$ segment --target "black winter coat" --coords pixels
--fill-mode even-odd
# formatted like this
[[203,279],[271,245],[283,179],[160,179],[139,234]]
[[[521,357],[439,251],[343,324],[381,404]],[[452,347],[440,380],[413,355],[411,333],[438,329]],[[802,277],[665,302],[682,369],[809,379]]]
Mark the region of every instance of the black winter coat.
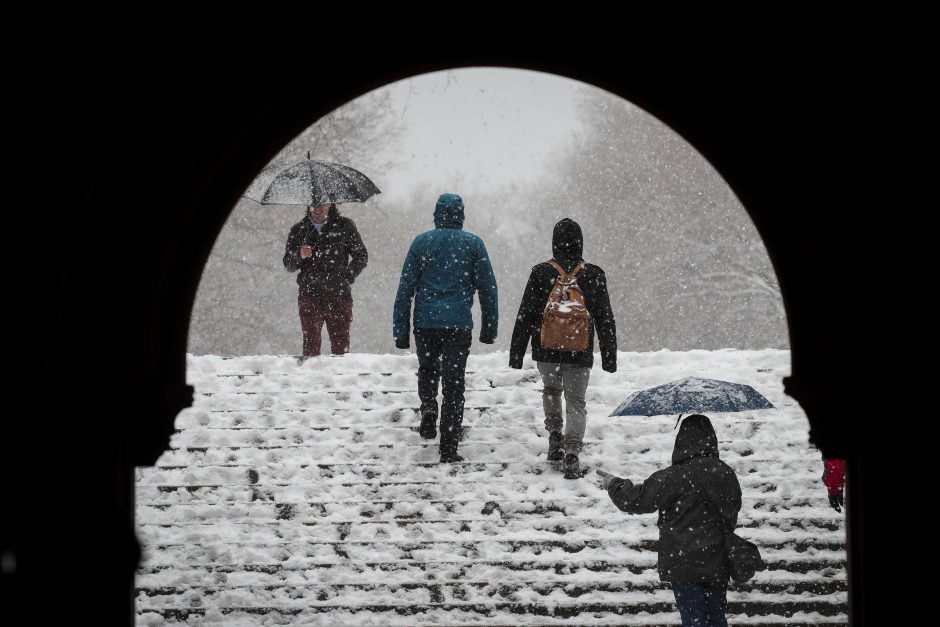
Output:
[[[514,326],[510,348],[510,367],[521,368],[526,350],[531,340],[533,361],[566,364],[588,367],[593,366],[594,335],[598,336],[603,369],[609,372],[616,372],[617,346],[616,327],[608,293],[605,273],[601,268],[587,263],[577,276],[577,282],[584,295],[585,303],[593,321],[593,327],[590,331],[588,348],[583,351],[559,351],[543,348],[540,342],[542,315],[550,293],[560,273],[545,261],[532,268],[520,305]],[[582,239],[580,225],[569,219],[564,219],[555,226],[553,233],[553,259],[569,273],[582,259]]]
[[671,466],[652,474],[646,481],[636,484],[627,479],[615,479],[607,489],[615,505],[624,512],[636,514],[659,512],[658,568],[661,581],[689,583],[714,582],[728,582],[729,574],[724,558],[725,528],[717,516],[724,519],[727,528],[734,529],[741,506],[741,490],[734,471],[718,458],[717,437],[708,417],[693,414],[683,421],[676,439]]
[[[286,269],[291,272],[300,271],[296,278],[301,294],[317,296],[325,300],[338,300],[351,295],[351,284],[367,265],[368,253],[355,224],[350,218],[340,216],[334,204],[329,211],[327,221],[321,232],[317,231],[308,215],[294,225],[289,232],[283,262]],[[313,250],[313,257],[301,260],[300,249],[303,244],[309,244]]]

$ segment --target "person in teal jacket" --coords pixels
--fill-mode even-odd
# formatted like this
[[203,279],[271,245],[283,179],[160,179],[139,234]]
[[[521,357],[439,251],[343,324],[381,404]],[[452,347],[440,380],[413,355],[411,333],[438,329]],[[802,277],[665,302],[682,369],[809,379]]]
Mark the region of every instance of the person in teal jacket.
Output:
[[411,244],[404,263],[394,306],[393,332],[396,348],[410,348],[411,303],[414,299],[414,335],[419,364],[418,379],[421,418],[420,435],[427,439],[437,438],[438,407],[437,398],[439,381],[443,378],[443,401],[440,414],[440,459],[443,464],[464,461],[456,452],[463,419],[466,364],[472,340],[473,321],[471,311],[474,293],[478,292],[482,316],[479,338],[480,343],[492,344],[497,336],[498,314],[498,295],[495,277],[483,240],[476,235],[462,230],[464,219],[464,204],[459,194],[445,193],[438,198],[434,213],[435,229],[418,235]]

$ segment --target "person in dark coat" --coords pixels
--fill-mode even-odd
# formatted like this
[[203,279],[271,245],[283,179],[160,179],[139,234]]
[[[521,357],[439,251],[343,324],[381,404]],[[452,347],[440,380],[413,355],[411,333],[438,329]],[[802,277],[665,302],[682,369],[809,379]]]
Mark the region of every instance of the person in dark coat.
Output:
[[675,443],[671,466],[653,473],[647,480],[638,483],[611,475],[604,476],[602,484],[617,507],[624,512],[635,514],[659,512],[657,524],[660,532],[658,547],[658,568],[660,580],[671,583],[683,626],[726,626],[727,587],[730,574],[724,556],[725,529],[735,529],[741,505],[741,489],[734,471],[719,458],[717,437],[709,419],[705,415],[693,414],[682,421]]
[[[509,359],[510,367],[520,369],[530,341],[532,348],[532,359],[537,362],[543,382],[543,406],[545,414],[545,427],[549,434],[548,460],[564,460],[565,478],[580,478],[579,455],[583,446],[583,438],[586,426],[586,409],[585,394],[594,357],[594,335],[598,335],[603,370],[613,373],[617,369],[617,351],[616,326],[608,294],[605,272],[596,265],[586,264],[576,278],[593,321],[587,350],[568,352],[546,349],[540,343],[542,314],[559,272],[546,261],[532,268],[519,308],[512,336]],[[569,274],[583,259],[583,233],[577,222],[566,218],[554,225],[552,241],[553,260]],[[562,417],[562,392],[565,396],[567,420]]]
[[438,413],[437,396],[439,382],[443,376],[443,403],[440,419],[440,462],[445,463],[464,461],[457,451],[464,410],[465,370],[471,344],[473,323],[471,312],[474,292],[478,293],[482,316],[479,341],[491,345],[497,337],[498,315],[498,295],[496,281],[485,245],[479,236],[462,230],[464,219],[464,205],[460,195],[447,193],[439,196],[434,213],[435,229],[418,235],[411,244],[404,263],[394,305],[393,332],[396,348],[409,348],[411,303],[414,298],[414,334],[419,365],[418,375],[421,421],[419,432],[426,439],[435,439]]
[[325,322],[330,341],[332,354],[339,355],[349,352],[353,302],[351,290],[352,284],[368,263],[368,253],[356,226],[352,220],[339,214],[335,204],[325,204],[310,207],[306,216],[290,229],[282,262],[289,272],[299,271],[297,282],[299,287],[298,302],[303,339],[302,353],[304,357],[320,355],[322,329]]

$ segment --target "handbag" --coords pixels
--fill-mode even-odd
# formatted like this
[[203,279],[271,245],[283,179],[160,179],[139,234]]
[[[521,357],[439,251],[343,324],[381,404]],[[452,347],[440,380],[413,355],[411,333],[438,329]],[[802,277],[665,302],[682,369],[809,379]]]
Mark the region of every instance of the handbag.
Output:
[[751,579],[758,570],[764,570],[765,566],[758,548],[754,543],[742,538],[733,532],[727,532],[725,536],[725,556],[732,580],[738,583],[743,583]]
[[743,583],[751,579],[758,570],[764,570],[766,566],[761,556],[757,545],[737,535],[720,514],[720,513],[689,478],[689,481],[707,506],[714,511],[724,532],[724,551],[725,561],[730,573],[731,579],[737,583]]

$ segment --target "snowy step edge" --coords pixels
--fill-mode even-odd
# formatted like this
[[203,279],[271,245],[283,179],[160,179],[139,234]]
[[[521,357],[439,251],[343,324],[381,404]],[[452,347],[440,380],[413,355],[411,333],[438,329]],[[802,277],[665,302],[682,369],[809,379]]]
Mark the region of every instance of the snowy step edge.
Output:
[[[657,587],[662,585],[655,562],[649,561],[649,567],[610,571],[588,570],[562,563],[548,564],[535,569],[535,574],[525,569],[499,570],[497,579],[489,566],[454,568],[447,564],[440,574],[435,572],[434,563],[426,563],[424,568],[362,571],[354,562],[331,567],[329,581],[320,580],[320,568],[303,571],[292,569],[267,572],[271,569],[230,572],[224,568],[209,570],[203,565],[188,569],[146,565],[136,575],[136,587],[143,588],[186,589],[203,587],[199,581],[212,573],[217,583],[208,585],[234,589],[246,587],[256,588],[309,587],[315,588],[358,587],[424,588],[435,586],[461,587],[467,585],[501,586],[516,587],[533,585],[584,588],[619,586],[626,583],[638,587]],[[848,578],[844,569],[827,567],[821,570],[809,570],[803,573],[771,568],[758,572],[750,582],[740,584],[729,581],[729,592],[747,591],[768,586],[794,587],[790,592],[795,594],[796,586],[835,586],[838,593],[848,586]],[[238,575],[237,584],[227,577],[230,573]],[[152,567],[153,573],[141,572]]]
[[[644,530],[643,534],[616,537],[556,539],[545,538],[527,539],[500,538],[497,534],[491,533],[479,538],[454,538],[426,540],[381,538],[368,540],[321,540],[314,537],[304,541],[267,542],[221,541],[213,539],[207,542],[192,541],[171,543],[157,541],[147,542],[148,549],[164,552],[170,549],[180,549],[204,553],[218,553],[249,549],[260,551],[268,550],[281,552],[288,551],[295,555],[300,553],[307,557],[310,552],[326,549],[345,551],[346,549],[369,550],[373,547],[380,551],[382,547],[408,553],[419,551],[446,550],[472,550],[476,552],[498,550],[508,554],[532,548],[536,550],[561,549],[566,553],[579,553],[585,549],[605,549],[647,551],[655,551],[658,543],[658,533]],[[845,549],[845,542],[820,540],[805,532],[799,536],[780,539],[752,538],[756,545],[771,548],[777,545],[802,553],[809,548],[828,551],[840,551]]]
[[[361,573],[363,568],[385,574],[415,570],[421,571],[426,579],[428,569],[469,569],[485,567],[491,569],[511,571],[533,571],[550,570],[571,573],[572,569],[596,572],[608,572],[615,569],[622,576],[624,570],[637,575],[656,569],[657,559],[655,551],[646,551],[628,560],[600,559],[581,560],[567,555],[562,560],[554,559],[526,560],[483,559],[441,560],[401,560],[367,561],[346,560],[335,562],[327,562],[308,560],[301,563],[297,560],[286,565],[282,562],[254,563],[222,563],[208,564],[204,562],[181,568],[181,564],[141,564],[136,571],[137,577],[168,572],[189,576],[207,576],[212,573],[223,574],[244,573],[285,574],[334,569],[354,568]],[[818,556],[807,558],[795,558],[765,559],[767,574],[788,573],[808,574],[817,573],[824,578],[832,571],[843,571],[848,561],[842,556]],[[459,571],[452,579],[458,583],[461,579]],[[435,581],[446,581],[449,579],[435,579]]]
[[[454,627],[522,627],[529,625],[544,627],[554,625],[569,627],[675,627],[679,620],[678,612],[643,613],[637,616],[622,611],[593,613],[583,622],[576,617],[533,617],[538,622],[531,622],[525,617],[518,614],[489,614],[483,623],[479,614],[459,611],[433,609],[409,618],[408,627],[427,625]],[[291,623],[283,623],[284,617],[279,614],[275,617],[263,612],[253,613],[234,611],[226,612],[226,618],[237,619],[237,627],[269,627],[273,624],[295,624],[300,620],[305,627],[370,624],[383,625],[401,625],[401,614],[393,611],[382,613],[367,610],[362,611],[295,613],[290,614]],[[847,613],[821,616],[813,612],[801,612],[789,616],[759,616],[726,614],[731,625],[746,625],[750,627],[845,627],[848,623]],[[181,625],[176,620],[181,617],[189,618],[188,609],[170,610],[167,617],[158,610],[138,610],[138,625]],[[196,610],[209,622],[220,623],[223,614],[214,608]],[[799,617],[802,622],[794,621],[791,617]]]
[[[593,602],[585,603],[553,599],[542,604],[525,601],[518,602],[494,601],[489,603],[469,602],[406,604],[366,604],[360,605],[338,604],[309,605],[297,607],[234,605],[217,606],[213,609],[227,613],[235,611],[270,614],[274,612],[290,614],[305,612],[348,610],[367,611],[371,613],[394,611],[399,614],[409,616],[433,609],[472,611],[487,615],[497,612],[568,618],[579,614],[604,612],[663,613],[675,609],[675,601],[658,601],[641,600],[616,603]],[[845,614],[846,600],[842,598],[824,599],[814,598],[782,601],[778,603],[772,600],[748,601],[728,601],[727,613],[766,616],[771,615],[788,617],[801,612],[812,612],[829,616]],[[184,608],[147,608],[152,612],[183,612],[186,618],[192,615],[202,615],[206,610],[188,607]]]
[[[559,590],[574,598],[593,592],[614,593],[657,590],[671,592],[671,583],[659,580],[657,571],[651,570],[652,578],[635,581],[624,579],[592,582],[545,578],[496,582],[492,579],[449,581],[394,581],[362,583],[314,582],[301,584],[286,582],[267,584],[248,583],[234,584],[187,584],[183,583],[167,584],[135,584],[137,591],[145,590],[154,594],[170,595],[193,591],[212,593],[240,590],[287,591],[305,592],[305,596],[318,594],[322,591],[341,594],[338,589],[344,590],[386,592],[398,589],[424,591],[436,588],[473,588],[486,591],[490,590],[502,596],[517,591],[533,590],[542,595]],[[739,593],[759,592],[763,594],[830,594],[848,591],[848,578],[830,579],[804,579],[753,581],[742,583],[730,582],[729,593]]]
[[[372,513],[376,510],[390,511],[396,508],[401,509],[425,508],[436,507],[451,512],[459,506],[463,509],[478,509],[483,514],[498,513],[502,515],[532,511],[540,513],[551,511],[562,513],[583,508],[614,507],[606,494],[598,489],[597,495],[526,495],[519,497],[469,495],[463,498],[426,498],[394,499],[390,498],[333,500],[327,501],[304,499],[294,500],[257,498],[243,501],[226,501],[212,502],[184,501],[157,503],[138,503],[138,513],[163,512],[171,508],[179,508],[182,512],[201,511],[208,513],[237,510],[241,512],[275,510],[296,515],[304,511],[322,513],[334,509],[358,509]],[[827,515],[816,519],[828,522],[842,521],[842,515],[831,510],[826,499],[786,508],[784,512],[757,507],[758,501],[745,499],[738,517],[748,520],[754,519],[756,513],[760,519],[775,518],[796,518],[792,513],[798,508],[800,512],[809,513],[818,510]]]

